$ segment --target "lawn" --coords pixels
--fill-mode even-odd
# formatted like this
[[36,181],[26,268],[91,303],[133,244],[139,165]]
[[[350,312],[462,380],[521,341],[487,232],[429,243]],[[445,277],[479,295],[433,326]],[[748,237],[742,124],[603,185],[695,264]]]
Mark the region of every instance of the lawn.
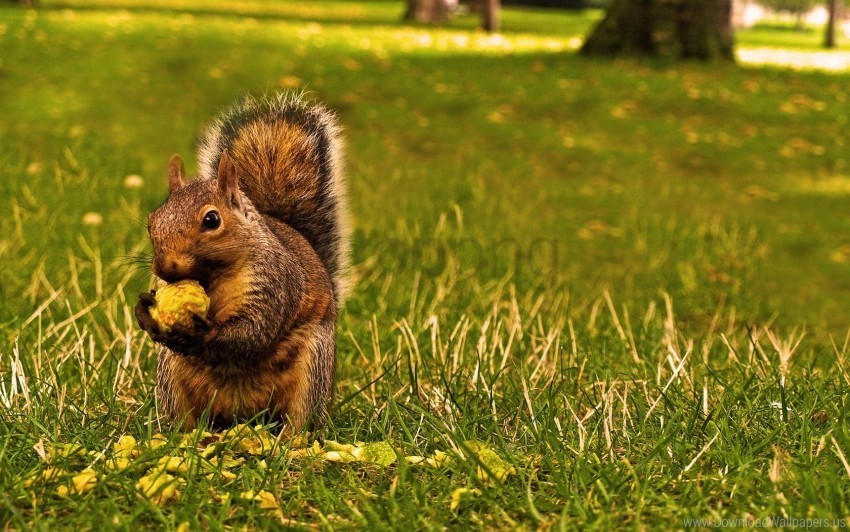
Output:
[[[0,399],[0,523],[19,529],[165,527],[186,529],[240,527],[398,528],[685,527],[687,519],[786,520],[846,519],[850,513],[850,437],[845,422],[850,288],[850,172],[848,165],[848,74],[763,67],[587,60],[573,52],[598,14],[505,9],[503,36],[486,37],[467,16],[442,29],[400,25],[401,4],[389,2],[45,0],[36,12],[0,5]],[[302,88],[337,111],[345,128],[353,233],[354,289],[338,323],[337,404],[321,436],[329,453],[306,451],[261,429],[249,436],[186,434],[157,421],[154,347],[130,317],[136,295],[151,286],[145,216],[166,197],[165,168],[171,153],[182,153],[192,173],[194,140],[205,121],[240,94]],[[399,456],[391,465],[340,460],[331,442],[387,442]],[[145,496],[146,479],[167,457],[172,496]],[[770,45],[808,50],[814,42],[776,30]],[[741,46],[765,46],[767,29],[740,33]]]

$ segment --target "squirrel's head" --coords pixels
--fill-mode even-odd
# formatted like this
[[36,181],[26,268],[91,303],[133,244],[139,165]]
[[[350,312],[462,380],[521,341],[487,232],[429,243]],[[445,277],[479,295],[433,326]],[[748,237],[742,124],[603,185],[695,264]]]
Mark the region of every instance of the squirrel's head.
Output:
[[154,252],[153,273],[168,283],[186,279],[198,280],[203,284],[208,281],[211,274],[233,264],[245,255],[244,247],[250,236],[250,220],[256,212],[239,188],[237,170],[225,151],[221,156],[216,178],[186,181],[184,165],[179,155],[174,155],[169,162],[168,181],[170,195],[164,204],[149,215],[148,228]]

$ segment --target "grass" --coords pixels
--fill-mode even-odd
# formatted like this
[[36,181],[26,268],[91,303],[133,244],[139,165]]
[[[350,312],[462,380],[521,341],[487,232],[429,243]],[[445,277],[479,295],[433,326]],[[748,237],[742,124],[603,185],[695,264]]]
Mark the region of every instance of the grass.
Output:
[[[491,39],[472,31],[472,18],[442,30],[398,25],[399,4],[377,2],[100,2],[47,0],[38,12],[0,7],[0,373],[0,522],[13,528],[242,527],[396,528],[685,527],[687,519],[844,519],[850,511],[850,438],[846,426],[850,234],[843,208],[848,200],[846,75],[764,68],[591,61],[573,55],[574,39],[599,15],[506,10],[504,38]],[[151,280],[141,257],[149,250],[142,220],[165,196],[164,162],[176,151],[191,159],[194,138],[204,121],[239,94],[305,86],[339,112],[346,129],[357,285],[338,324],[337,406],[323,437],[341,442],[388,441],[404,456],[463,451],[464,456],[433,468],[295,459],[289,452],[245,454],[230,480],[186,471],[179,498],[159,505],[142,498],[136,482],[163,456],[183,455],[181,432],[159,424],[155,406],[153,346],[134,325],[129,306]],[[60,481],[24,483],[46,468],[45,459],[75,475],[91,464],[100,476],[92,490],[62,498],[55,491]],[[466,441],[482,441],[516,469],[503,483],[482,481]],[[103,466],[120,436],[131,435],[146,446],[161,431],[166,445],[143,452],[129,470],[111,471]],[[238,497],[248,490],[270,492],[279,514]],[[459,486],[481,491],[451,509],[451,494]],[[80,445],[92,455],[54,451],[65,444]]]

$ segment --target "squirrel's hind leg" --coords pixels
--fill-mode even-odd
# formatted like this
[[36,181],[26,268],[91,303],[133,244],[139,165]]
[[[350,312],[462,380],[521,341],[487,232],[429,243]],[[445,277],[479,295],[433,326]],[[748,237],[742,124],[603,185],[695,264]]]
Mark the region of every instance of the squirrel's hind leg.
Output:
[[161,414],[172,423],[180,423],[183,430],[191,430],[195,428],[199,420],[199,411],[195,409],[186,393],[187,388],[181,379],[196,379],[196,376],[185,370],[182,357],[173,353],[164,346],[160,348],[157,363],[157,402]]
[[335,366],[335,353],[334,322],[329,320],[323,320],[305,325],[293,332],[281,346],[281,354],[286,352],[288,356],[282,362],[286,367],[278,374],[278,403],[281,407],[280,411],[290,430],[294,433],[300,432],[303,428],[318,428],[325,422],[333,386],[333,377]]

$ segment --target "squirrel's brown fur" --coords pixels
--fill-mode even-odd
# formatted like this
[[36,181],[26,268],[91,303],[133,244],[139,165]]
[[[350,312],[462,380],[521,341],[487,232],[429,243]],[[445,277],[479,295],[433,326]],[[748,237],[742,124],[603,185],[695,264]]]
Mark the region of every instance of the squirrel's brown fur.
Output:
[[166,333],[160,330],[148,313],[153,297],[142,293],[135,313],[140,324],[162,346],[158,362],[158,400],[166,416],[193,427],[207,407],[214,421],[228,423],[267,410],[287,421],[291,429],[298,430],[307,423],[319,424],[325,419],[331,394],[335,361],[335,321],[345,290],[344,276],[347,265],[347,240],[338,130],[334,116],[321,106],[309,104],[300,96],[287,95],[260,100],[244,99],[209,127],[199,146],[199,179],[186,184],[180,157],[173,157],[169,169],[170,197],[149,218],[149,231],[154,250],[153,272],[165,282],[198,279],[210,297],[210,309],[206,317],[197,317],[195,328],[177,327]]

